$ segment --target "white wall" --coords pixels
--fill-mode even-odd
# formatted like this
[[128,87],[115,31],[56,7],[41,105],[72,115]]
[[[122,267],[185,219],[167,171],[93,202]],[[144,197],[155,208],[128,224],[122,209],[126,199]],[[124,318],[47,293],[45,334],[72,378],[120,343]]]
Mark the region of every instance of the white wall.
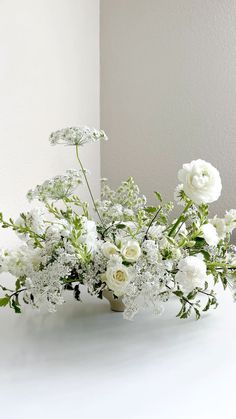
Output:
[[[1,0],[0,5],[0,209],[8,215],[16,216],[19,211],[26,208],[25,194],[29,188],[49,177],[64,172],[67,168],[77,167],[72,148],[58,147],[50,148],[48,138],[51,131],[70,125],[84,124],[99,127],[99,0],[5,0]],[[86,167],[90,168],[93,174],[92,185],[97,195],[99,191],[100,164],[99,147],[92,145],[82,151]],[[13,235],[0,231],[0,247],[14,242]]]
[[101,126],[111,136],[111,141],[102,147],[102,168],[103,176],[109,177],[113,185],[133,174],[146,194],[151,198],[153,189],[163,191],[167,198],[172,199],[172,192],[177,183],[176,174],[182,164],[196,158],[202,158],[211,162],[219,168],[222,176],[223,184],[222,199],[212,207],[220,214],[225,207],[236,207],[236,49],[236,5],[234,0],[101,0]]

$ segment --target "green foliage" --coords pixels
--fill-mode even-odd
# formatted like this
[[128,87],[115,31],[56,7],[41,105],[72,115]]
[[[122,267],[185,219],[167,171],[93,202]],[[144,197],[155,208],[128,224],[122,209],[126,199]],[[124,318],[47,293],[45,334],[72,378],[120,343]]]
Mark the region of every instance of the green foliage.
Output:
[[0,298],[0,307],[4,307],[8,305],[10,300],[10,297],[6,295],[5,297]]

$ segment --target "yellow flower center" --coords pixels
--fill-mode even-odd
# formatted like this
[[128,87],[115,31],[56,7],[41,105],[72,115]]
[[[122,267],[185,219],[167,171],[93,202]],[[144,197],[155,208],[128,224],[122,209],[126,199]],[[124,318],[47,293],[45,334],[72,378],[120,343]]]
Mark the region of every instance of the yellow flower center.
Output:
[[136,249],[132,248],[128,248],[130,249],[127,249],[126,254],[126,256],[131,257],[137,256],[136,255]]
[[117,270],[115,274],[115,277],[117,281],[121,282],[125,281],[125,275],[123,271],[119,270]]
[[110,256],[111,255],[116,254],[116,249],[114,248],[110,248],[109,251]]

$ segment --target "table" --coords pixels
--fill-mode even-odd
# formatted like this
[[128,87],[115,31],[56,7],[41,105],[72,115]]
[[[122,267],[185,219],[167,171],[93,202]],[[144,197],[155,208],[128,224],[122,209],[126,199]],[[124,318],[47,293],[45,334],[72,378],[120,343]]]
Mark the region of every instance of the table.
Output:
[[142,313],[132,322],[123,320],[122,314],[110,312],[107,302],[84,296],[87,304],[81,304],[68,297],[72,304],[64,304],[56,314],[37,312],[28,307],[22,316],[16,315],[8,310],[0,309],[0,337],[1,341],[0,374],[0,407],[1,417],[22,419],[55,418],[82,419],[93,418],[178,419],[221,418],[228,419],[235,418],[235,409],[234,405],[236,382],[236,305],[232,303],[230,291],[220,297],[221,304],[219,308],[198,321],[191,319],[184,321],[173,317],[176,310],[175,303],[170,303],[167,311],[160,317],[156,318],[149,314]]

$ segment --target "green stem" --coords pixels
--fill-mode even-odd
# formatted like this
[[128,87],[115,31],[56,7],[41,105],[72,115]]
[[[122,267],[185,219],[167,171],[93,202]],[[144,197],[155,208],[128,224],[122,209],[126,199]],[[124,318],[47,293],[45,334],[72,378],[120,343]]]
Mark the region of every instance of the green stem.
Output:
[[209,267],[224,268],[232,269],[236,269],[236,265],[224,263],[222,262],[210,262],[212,263],[207,263],[208,268]]
[[160,207],[154,216],[151,220],[149,224],[143,239],[143,243],[147,237],[149,230],[155,220],[160,212],[162,208],[163,207]]
[[98,210],[94,197],[87,178],[86,172],[81,161],[79,157],[79,147],[80,146],[76,145],[76,156],[82,171],[87,187],[91,198],[94,206],[94,208],[98,216],[101,223],[103,224],[103,222]]
[[184,217],[183,217],[186,213],[192,204],[192,201],[189,201],[187,205],[185,207],[182,213],[173,226],[170,231],[168,235],[171,237],[175,232],[180,223],[182,223],[184,221]]

